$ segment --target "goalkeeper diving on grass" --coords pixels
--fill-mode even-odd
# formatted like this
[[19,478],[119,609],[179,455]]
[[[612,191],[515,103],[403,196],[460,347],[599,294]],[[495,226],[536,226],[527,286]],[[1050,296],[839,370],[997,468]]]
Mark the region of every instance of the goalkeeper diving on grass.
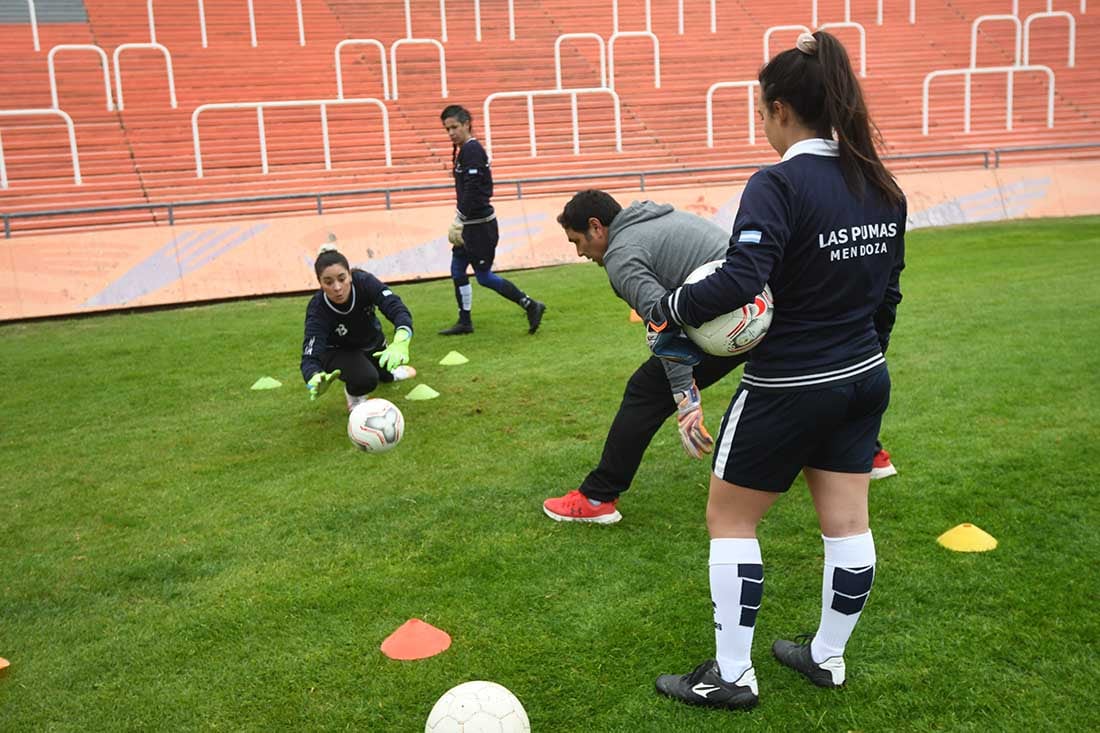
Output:
[[[649,201],[635,202],[625,209],[609,194],[600,190],[579,191],[566,205],[557,220],[580,255],[604,267],[614,292],[640,314],[647,314],[664,294],[682,284],[691,272],[705,263],[724,258],[729,244],[729,233],[716,224],[668,205]],[[712,451],[713,441],[705,425],[700,390],[714,383],[746,361],[748,354],[727,357],[705,356],[695,367],[651,357],[629,377],[622,401],[608,433],[599,463],[577,488],[543,503],[545,513],[557,521],[613,523],[622,519],[616,505],[621,494],[629,488],[650,442],[667,418],[676,413],[681,442],[687,455],[700,460]]]
[[[398,295],[371,273],[352,267],[331,242],[321,246],[314,267],[320,288],[307,305],[301,361],[301,371],[311,401],[317,399],[338,379],[343,381],[348,411],[366,400],[369,393],[381,383],[405,380],[416,376],[416,369],[409,365],[409,347],[413,332],[411,313]],[[380,311],[395,327],[393,340],[388,343],[375,311]]]

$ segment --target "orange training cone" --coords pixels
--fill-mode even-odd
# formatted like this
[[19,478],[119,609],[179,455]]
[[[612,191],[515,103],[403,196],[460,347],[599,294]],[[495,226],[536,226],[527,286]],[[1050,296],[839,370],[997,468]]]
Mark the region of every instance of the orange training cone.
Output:
[[413,660],[431,657],[445,651],[451,644],[451,638],[446,632],[414,617],[403,624],[382,642],[381,651],[389,658],[399,660]]
[[642,322],[643,320],[639,314],[633,309],[631,309],[629,317],[629,322]]
[[946,548],[960,552],[982,552],[992,550],[997,547],[997,540],[983,530],[970,523],[963,523],[940,535],[937,542]]
[[0,675],[3,675],[8,669],[10,665],[9,661],[1,657],[0,658]]

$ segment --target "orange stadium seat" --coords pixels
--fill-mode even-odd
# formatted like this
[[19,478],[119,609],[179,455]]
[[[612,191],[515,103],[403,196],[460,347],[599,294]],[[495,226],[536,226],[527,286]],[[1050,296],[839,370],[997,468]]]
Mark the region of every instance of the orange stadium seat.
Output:
[[[428,44],[403,46],[397,53],[398,98],[386,100],[393,165],[385,165],[380,114],[368,106],[328,109],[331,170],[325,170],[319,109],[315,106],[263,111],[269,173],[263,174],[256,111],[204,111],[200,125],[204,176],[197,178],[191,115],[200,104],[336,98],[335,46],[347,38],[373,38],[383,43],[391,76],[389,47],[407,34],[404,1],[301,0],[304,46],[300,44],[296,1],[258,3],[253,48],[246,2],[205,2],[207,47],[203,48],[196,0],[153,0],[156,38],[171,54],[179,108],[170,107],[164,58],[152,49],[133,49],[121,57],[125,110],[107,110],[100,61],[93,52],[70,51],[55,56],[59,107],[74,119],[83,183],[74,184],[65,127],[49,117],[0,118],[0,137],[9,185],[0,192],[0,215],[131,205],[125,209],[9,221],[14,234],[48,228],[166,222],[170,212],[145,205],[387,188],[391,192],[323,198],[323,208],[402,206],[453,201],[448,185],[451,149],[437,116],[444,105],[457,102],[472,110],[476,135],[485,140],[483,101],[494,92],[555,88],[555,41],[561,33],[597,33],[607,44],[613,30],[611,1],[561,0],[515,3],[514,41],[505,2],[482,2],[478,42],[473,0],[447,2],[446,74],[449,96],[442,98],[438,53]],[[792,5],[755,0],[718,0],[714,34],[706,0],[685,1],[685,33],[678,33],[677,1],[652,0],[650,29],[660,42],[660,88],[655,87],[653,43],[646,36],[620,36],[614,48],[614,84],[621,103],[622,152],[616,151],[613,106],[605,95],[581,96],[577,103],[579,154],[575,154],[569,96],[537,98],[533,104],[538,156],[531,157],[526,102],[500,98],[491,107],[493,161],[498,197],[568,191],[589,185],[636,188],[642,171],[647,186],[740,180],[775,157],[761,134],[750,144],[745,90],[722,89],[714,94],[714,146],[707,146],[706,95],[714,82],[753,80],[764,56],[763,36],[770,26],[811,23],[810,0]],[[962,77],[938,80],[931,86],[929,135],[922,134],[922,82],[929,71],[969,66],[972,22],[981,14],[1008,12],[1004,0],[917,2],[915,25],[908,22],[908,2],[885,2],[883,25],[875,24],[875,2],[854,0],[850,15],[866,29],[866,95],[896,170],[983,165],[986,150],[1100,141],[1100,21],[1073,2],[1054,4],[1076,18],[1076,64],[1068,67],[1066,22],[1041,18],[1030,27],[1029,62],[1050,66],[1056,77],[1054,127],[1046,127],[1046,82],[1039,74],[1016,74],[1012,131],[1005,130],[1005,75],[974,76],[971,132],[963,133]],[[148,0],[84,0],[86,20],[39,19],[40,51],[34,51],[28,22],[0,22],[0,97],[6,110],[51,107],[47,54],[57,44],[97,44],[110,57],[120,44],[150,42]],[[345,97],[384,97],[378,49],[363,45],[345,49],[340,58]],[[562,84],[565,88],[601,86],[598,43],[578,37],[561,44]],[[174,207],[171,217],[203,217],[316,210],[316,197]],[[1013,64],[1015,38],[1011,23],[983,23],[976,48],[979,66]],[[442,40],[438,0],[411,0],[412,36]],[[631,0],[618,9],[620,31],[645,31],[644,3]],[[1008,161],[1100,155],[1097,147],[1015,153]],[[843,2],[831,0],[819,4],[818,23],[844,21]],[[859,36],[852,28],[836,28],[859,69]],[[792,46],[797,30],[773,35],[771,52]],[[1021,1],[1020,16],[1046,9],[1045,2]],[[942,150],[963,156],[927,157]]]

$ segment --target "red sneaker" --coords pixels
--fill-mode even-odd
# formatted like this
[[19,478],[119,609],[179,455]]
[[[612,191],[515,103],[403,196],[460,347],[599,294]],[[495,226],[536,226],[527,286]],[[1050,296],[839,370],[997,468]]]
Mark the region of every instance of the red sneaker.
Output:
[[604,502],[598,506],[593,506],[589,500],[578,490],[572,490],[563,496],[550,498],[543,503],[544,512],[554,521],[577,522],[584,522],[605,524],[616,523],[621,519],[621,514],[616,510],[617,499],[610,502]]
[[889,453],[885,449],[881,449],[874,455],[872,467],[870,474],[870,479],[883,479],[892,476],[897,475],[898,472],[891,462]]

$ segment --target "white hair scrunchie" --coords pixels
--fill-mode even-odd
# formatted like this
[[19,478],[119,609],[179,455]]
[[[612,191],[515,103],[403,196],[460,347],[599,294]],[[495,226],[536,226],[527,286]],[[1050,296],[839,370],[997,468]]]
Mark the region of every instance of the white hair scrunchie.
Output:
[[796,44],[797,49],[804,54],[811,56],[816,55],[818,50],[818,41],[812,34],[804,32],[798,38]]

